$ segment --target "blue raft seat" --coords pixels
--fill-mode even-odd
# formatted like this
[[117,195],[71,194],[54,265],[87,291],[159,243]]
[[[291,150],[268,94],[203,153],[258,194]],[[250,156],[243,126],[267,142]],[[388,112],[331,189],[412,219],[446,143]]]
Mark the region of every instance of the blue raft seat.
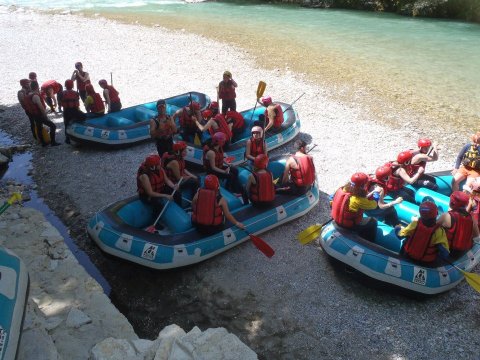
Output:
[[121,117],[114,116],[110,116],[107,121],[106,123],[108,127],[114,128],[127,127],[132,125],[136,123],[135,122],[129,119]]
[[157,115],[157,111],[147,108],[143,106],[138,106],[135,110],[135,118],[136,122],[146,121],[149,120]]

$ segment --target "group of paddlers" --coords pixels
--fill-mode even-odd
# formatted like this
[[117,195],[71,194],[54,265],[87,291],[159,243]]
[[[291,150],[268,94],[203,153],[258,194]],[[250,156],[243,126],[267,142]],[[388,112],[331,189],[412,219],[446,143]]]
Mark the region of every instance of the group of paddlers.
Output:
[[[450,209],[437,218],[438,210],[433,198],[425,197],[419,207],[419,219],[412,221],[407,227],[402,227],[394,206],[404,200],[415,203],[414,191],[404,186],[409,184],[415,188],[423,187],[436,191],[438,187],[434,177],[425,174],[426,163],[438,160],[439,147],[429,139],[423,138],[418,141],[418,149],[404,151],[398,154],[396,161],[391,161],[377,168],[375,174],[355,173],[347,184],[339,188],[333,196],[332,207],[332,218],[339,225],[355,232],[365,239],[374,242],[377,234],[377,218],[394,227],[398,237],[404,239],[401,252],[411,259],[427,264],[436,261],[438,256],[444,258],[464,252],[472,247],[474,239],[479,237],[480,189],[480,132],[473,135],[470,143],[466,144],[459,153],[455,167],[453,171],[452,192],[449,203]],[[459,183],[466,179],[463,191],[459,191]],[[385,203],[387,194],[393,199]]]
[[[73,121],[82,121],[89,117],[102,116],[105,112],[105,104],[109,112],[119,111],[122,107],[118,91],[104,79],[98,81],[99,85],[103,90],[104,102],[101,97],[95,90],[91,83],[89,74],[83,70],[82,63],[77,62],[74,70],[70,79],[67,79],[64,83],[66,90],[63,90],[63,86],[55,80],[49,80],[43,83],[39,86],[36,73],[31,71],[29,78],[20,80],[21,89],[17,93],[19,102],[29,119],[33,137],[39,140],[44,147],[49,143],[53,146],[60,145],[55,139],[56,125],[47,117],[47,105],[52,113],[63,112],[66,142],[70,144],[70,140],[66,130],[69,124]],[[49,128],[49,138],[44,134],[43,129],[44,124]],[[80,110],[80,99],[81,99],[87,112],[86,114]],[[73,90],[74,86],[74,82],[76,82],[77,91]]]

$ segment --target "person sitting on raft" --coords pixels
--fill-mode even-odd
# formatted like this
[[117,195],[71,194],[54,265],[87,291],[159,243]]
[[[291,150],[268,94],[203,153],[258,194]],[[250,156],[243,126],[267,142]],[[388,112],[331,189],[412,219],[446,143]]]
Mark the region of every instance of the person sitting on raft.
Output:
[[467,206],[466,211],[471,214],[475,222],[478,224],[480,220],[480,182],[478,177],[471,185],[469,190],[470,190],[469,204]]
[[311,187],[314,183],[316,178],[316,172],[313,157],[307,154],[307,144],[302,140],[299,139],[295,141],[294,146],[296,150],[295,154],[291,155],[286,162],[286,163],[282,178],[283,189],[279,191],[298,195],[305,194]]
[[216,175],[210,174],[205,177],[204,183],[204,187],[199,189],[192,200],[192,223],[200,233],[205,234],[213,234],[222,231],[225,220],[225,218],[240,229],[245,229],[245,225],[236,220],[234,216],[230,213],[227,201],[221,196],[219,188],[220,188],[219,181]]
[[424,170],[423,174],[413,183],[411,185],[416,188],[424,187],[434,191],[439,190],[434,177],[429,175],[425,174],[425,170],[427,162],[432,162],[438,160],[438,154],[439,150],[438,146],[436,142],[432,143],[430,139],[426,138],[422,138],[418,140],[418,150],[412,151],[412,158],[410,167],[407,168],[407,172],[410,177],[413,177],[415,173],[417,173],[419,167],[422,167]]
[[183,140],[188,142],[193,143],[196,135],[201,139],[201,133],[198,129],[196,123],[198,120],[202,119],[202,115],[200,111],[200,103],[193,101],[188,105],[178,110],[174,113],[172,117],[174,122],[179,117],[180,131]]
[[57,113],[56,111],[57,105],[60,112],[62,111],[62,107],[61,103],[63,91],[63,86],[54,80],[48,80],[41,85],[41,95],[44,99],[46,103],[50,108],[51,112]]
[[271,96],[267,96],[261,98],[260,104],[266,107],[264,114],[265,118],[267,122],[266,126],[264,126],[264,131],[266,132],[270,131],[275,133],[282,131],[282,126],[284,119],[283,110],[280,104],[273,102]]
[[225,119],[232,134],[232,138],[237,137],[241,135],[245,129],[246,123],[245,125],[245,120],[243,117],[241,113],[234,111],[227,111],[226,116],[225,114]]
[[253,126],[251,132],[252,135],[250,139],[247,139],[245,156],[247,160],[254,161],[257,156],[261,154],[267,155],[267,147],[265,141],[263,137],[263,129],[259,126]]
[[76,62],[75,65],[75,69],[72,74],[71,79],[72,81],[76,81],[77,89],[82,100],[82,102],[85,102],[86,98],[86,88],[85,90],[86,85],[91,83],[90,79],[89,74],[88,72],[83,71],[83,64],[80,62]]
[[462,254],[466,251],[471,249],[473,245],[473,238],[477,238],[479,241],[479,230],[477,221],[474,220],[471,214],[467,212],[467,207],[470,199],[469,195],[460,191],[456,191],[451,194],[449,204],[450,210],[442,214],[436,223],[445,228],[450,250],[453,255],[458,254]]
[[457,191],[461,182],[467,178],[466,186],[469,187],[473,180],[480,176],[480,132],[476,132],[472,137],[470,143],[468,143],[462,148],[457,157],[454,169],[452,171],[453,178],[452,187],[452,191]]
[[367,194],[368,176],[364,173],[359,172],[352,175],[349,183],[341,187],[335,192],[332,203],[331,215],[334,221],[340,226],[355,232],[363,238],[374,243],[376,237],[377,227],[377,220],[372,217],[363,217],[364,210],[374,210],[377,206],[377,202],[371,198],[375,190]]
[[396,162],[387,163],[386,166],[391,166],[392,172],[387,182],[386,187],[388,194],[393,197],[401,197],[408,202],[415,203],[415,199],[413,190],[404,187],[406,183],[411,184],[415,183],[424,172],[424,167],[418,167],[415,173],[411,176],[412,172],[410,171],[411,161],[413,157],[413,153],[409,150],[398,153]]
[[419,206],[420,219],[412,221],[409,225],[404,228],[398,226],[394,229],[398,237],[407,237],[402,246],[401,253],[402,254],[414,260],[428,264],[434,262],[439,256],[446,259],[449,255],[449,245],[445,229],[436,223],[436,218],[438,214],[438,208],[432,201],[425,201]]
[[275,200],[275,186],[272,173],[267,168],[269,160],[265,154],[260,154],[255,157],[252,173],[249,175],[246,186],[246,190],[253,205],[258,206],[269,205]]
[[370,176],[368,185],[367,186],[367,192],[373,192],[373,198],[377,203],[377,208],[372,210],[366,210],[366,215],[373,216],[382,220],[388,225],[394,227],[400,223],[397,212],[394,205],[401,203],[404,199],[402,197],[398,197],[394,200],[387,203],[383,200],[387,193],[386,186],[388,179],[391,174],[391,168],[387,166],[381,166],[376,169],[375,176]]
[[71,122],[76,121],[84,121],[86,117],[84,113],[79,109],[79,94],[73,90],[74,84],[72,80],[69,79],[65,81],[65,86],[66,90],[63,91],[62,98],[63,115],[65,134],[65,141],[68,145],[71,143],[69,135],[67,133],[67,129]]
[[203,125],[195,118],[195,123],[197,127],[200,132],[204,132],[208,130],[211,137],[216,133],[220,132],[224,134],[226,139],[225,144],[227,147],[230,142],[232,137],[232,133],[225,119],[224,115],[218,113],[216,116],[209,119],[205,125]]
[[159,156],[162,157],[164,153],[172,151],[173,143],[173,137],[177,130],[176,124],[171,116],[167,115],[166,110],[166,101],[163,99],[159,99],[156,105],[158,114],[150,120],[149,132],[151,137],[155,140],[157,151]]
[[219,112],[219,103],[217,101],[213,101],[208,105],[207,110],[213,111],[211,116],[216,116]]
[[103,79],[98,82],[100,87],[103,89],[103,96],[108,107],[108,113],[111,113],[120,111],[122,107],[121,101],[119,97],[119,93],[112,85],[108,85],[107,80]]
[[87,112],[87,116],[91,118],[101,116],[105,114],[105,108],[104,103],[99,93],[95,92],[93,85],[87,84],[85,88],[87,95],[84,105]]

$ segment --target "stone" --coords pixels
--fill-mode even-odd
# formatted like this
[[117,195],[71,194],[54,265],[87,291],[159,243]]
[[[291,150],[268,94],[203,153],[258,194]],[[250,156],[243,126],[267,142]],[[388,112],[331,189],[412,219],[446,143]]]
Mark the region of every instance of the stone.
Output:
[[44,239],[45,239],[47,243],[51,246],[52,246],[61,241],[63,241],[63,238],[55,227],[49,225],[41,234],[40,236]]
[[83,312],[81,310],[74,308],[72,308],[69,313],[67,317],[66,324],[69,327],[77,328],[81,327],[81,326],[92,322],[91,318]]
[[10,159],[6,156],[4,154],[0,153],[0,166],[3,165],[7,165],[9,163]]
[[135,340],[132,342],[135,349],[138,354],[143,354],[147,352],[152,346],[154,343],[154,341],[143,339],[137,339],[139,340]]
[[175,324],[173,324],[168,326],[161,330],[158,337],[154,342],[152,346],[145,354],[145,360],[167,360],[171,351],[172,345],[176,338],[186,335],[185,331],[182,328]]
[[62,323],[63,319],[59,317],[55,316],[48,318],[45,321],[45,327],[48,331],[52,330],[56,328]]
[[90,359],[93,360],[142,360],[144,356],[138,356],[133,346],[126,340],[121,340],[112,338],[108,338],[98,343],[91,349],[90,354]]
[[59,360],[59,355],[56,348],[54,343],[51,338],[44,329],[39,328],[35,328],[27,331],[23,331],[17,357],[19,359],[51,360]]

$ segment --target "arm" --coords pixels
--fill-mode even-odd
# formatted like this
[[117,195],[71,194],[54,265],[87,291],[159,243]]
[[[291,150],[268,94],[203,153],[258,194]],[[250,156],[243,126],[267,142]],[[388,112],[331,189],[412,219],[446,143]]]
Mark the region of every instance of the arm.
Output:
[[142,186],[149,197],[163,197],[169,200],[172,200],[173,198],[171,195],[159,193],[153,191],[148,177],[145,173],[139,177]]
[[178,181],[181,177],[179,165],[177,161],[170,161],[168,165],[167,164],[167,168],[171,170],[173,174],[174,178],[173,180]]
[[105,100],[106,104],[107,103],[109,111],[110,109],[110,102],[109,91],[108,89],[104,89],[103,93]]
[[[237,221],[234,216],[230,213],[228,206],[224,198],[222,198],[219,203],[219,204],[222,209],[227,220],[234,224],[236,226],[242,229],[245,229],[245,227],[243,223]],[[192,205],[193,207],[193,203],[192,201]]]
[[398,169],[399,173],[398,174],[406,183],[411,184],[417,181],[419,177],[423,174],[424,170],[424,168],[420,167],[417,172],[413,177],[410,177],[403,168]]
[[417,224],[417,220],[413,221],[403,229],[402,227],[398,233],[399,236],[403,237],[407,237],[411,235],[415,231]]
[[268,122],[264,130],[264,133],[270,129],[274,124],[275,115],[273,107],[271,107],[267,109],[267,114]]
[[211,150],[210,149],[207,153],[206,157],[210,164],[210,167],[215,171],[221,173],[227,174],[228,172],[228,170],[224,170],[220,168],[218,168],[215,164],[215,153]]
[[77,72],[77,75],[79,79],[83,82],[89,81],[90,80],[89,75],[87,72],[86,73],[85,71],[83,76],[79,73],[81,72]]
[[288,159],[286,163],[286,164],[282,177],[282,184],[287,184],[289,177],[289,173],[291,166],[291,159]]
[[48,119],[45,108],[44,108],[39,96],[40,95],[36,95],[32,97],[32,99],[33,103],[39,108],[42,114],[43,118]]
[[379,194],[378,207],[381,209],[387,209],[392,207],[397,204],[401,203],[403,201],[403,197],[399,197],[392,201],[388,203],[385,203],[384,200],[384,192],[383,188],[380,188]]
[[164,170],[162,168],[161,170],[163,173],[164,171],[164,176],[165,182],[169,187],[175,190],[177,190],[179,186],[178,187],[178,183],[176,184],[171,181],[167,176]]
[[461,150],[457,156],[455,164],[454,169],[458,169],[460,166],[464,156],[466,152],[467,152],[471,145],[469,142],[468,144],[464,145],[464,146]]
[[193,174],[189,171],[186,169],[184,169],[184,173],[186,176],[187,177],[193,178],[193,179],[197,180],[197,176]]
[[172,131],[173,134],[177,133],[177,128],[174,120],[173,117],[171,117],[169,122],[171,127]]
[[230,79],[231,83],[234,88],[235,88],[239,85],[231,78]]
[[248,159],[254,161],[255,158],[251,155],[251,139],[248,139],[246,144],[246,148],[245,155],[246,159]]
[[250,194],[250,186],[256,184],[256,182],[254,176],[251,174],[250,174],[246,184],[245,187],[245,191],[246,189],[247,194]]
[[200,124],[198,120],[196,118],[195,122],[199,130],[203,132],[208,130],[209,129],[213,126],[214,120],[210,119],[205,125]]
[[74,70],[71,77],[71,80],[74,81],[76,80],[76,77],[78,73],[78,70]]
[[157,125],[154,118],[153,117],[150,121],[149,128],[149,132],[151,137],[154,138],[156,135],[157,129]]

